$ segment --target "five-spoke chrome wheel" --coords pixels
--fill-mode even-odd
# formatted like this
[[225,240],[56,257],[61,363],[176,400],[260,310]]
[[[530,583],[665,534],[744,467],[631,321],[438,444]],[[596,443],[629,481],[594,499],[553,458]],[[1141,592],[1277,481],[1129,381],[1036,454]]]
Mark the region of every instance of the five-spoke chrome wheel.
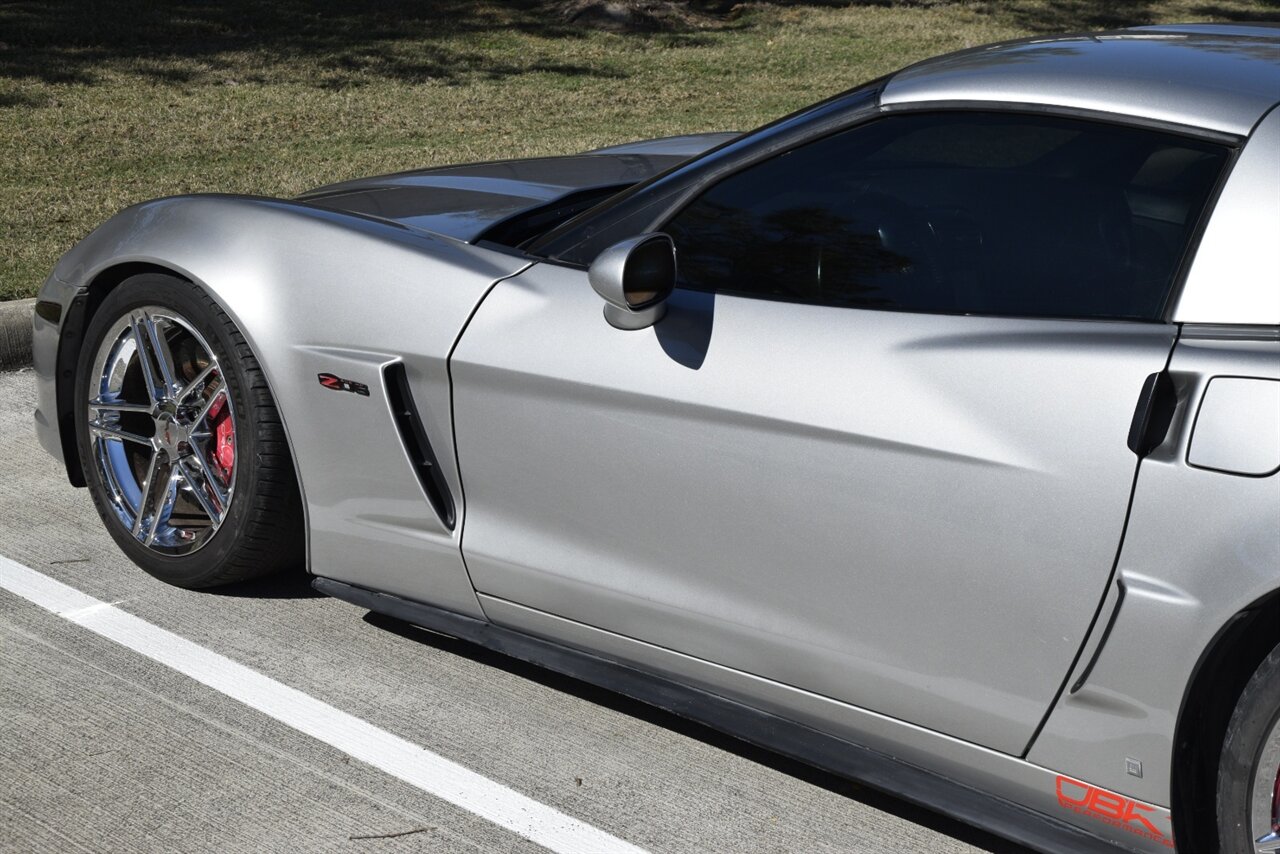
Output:
[[164,555],[186,555],[199,549],[220,529],[234,496],[236,457],[236,415],[224,372],[212,349],[194,326],[172,309],[144,305],[117,319],[105,334],[93,362],[88,406],[88,428],[92,458],[111,509],[133,538],[151,550]]

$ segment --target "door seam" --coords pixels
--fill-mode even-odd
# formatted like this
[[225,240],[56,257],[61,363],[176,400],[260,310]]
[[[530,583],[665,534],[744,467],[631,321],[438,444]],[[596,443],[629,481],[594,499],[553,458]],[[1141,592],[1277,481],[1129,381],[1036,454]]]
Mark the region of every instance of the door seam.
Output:
[[[1109,593],[1116,581],[1120,559],[1127,536],[1128,527],[1131,519],[1134,500],[1143,457],[1139,457],[1135,464],[1122,526],[1111,568],[1087,629],[1069,666],[1063,674],[1062,681],[1019,757],[1026,760],[1036,741],[1056,709],[1073,675],[1079,666],[1081,658],[1097,628],[1107,602]],[[1174,334],[1161,372],[1167,372],[1171,364],[1174,352],[1181,337],[1181,324],[1173,324]],[[1103,637],[1093,655],[1095,661],[1100,657],[1107,638]]]
[[458,446],[458,430],[457,426],[455,384],[453,373],[453,358],[458,346],[478,311],[498,285],[521,275],[538,262],[530,261],[517,270],[494,280],[476,302],[455,337],[446,356],[445,363],[449,394],[451,443],[454,455],[454,466],[458,481],[459,492],[456,515],[457,543],[458,553],[479,612],[488,620],[472,577],[463,546],[466,529],[467,503]]

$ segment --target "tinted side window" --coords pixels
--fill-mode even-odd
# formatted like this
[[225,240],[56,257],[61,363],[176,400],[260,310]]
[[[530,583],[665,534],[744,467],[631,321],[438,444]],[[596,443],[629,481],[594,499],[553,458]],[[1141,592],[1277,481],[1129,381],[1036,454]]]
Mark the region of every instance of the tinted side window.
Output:
[[731,176],[713,186],[663,226],[676,242],[682,287],[836,305],[937,312],[1048,317],[1158,319],[1188,240],[1228,155],[1224,147],[1171,134],[1072,119],[997,113],[948,112],[887,117],[813,142]]

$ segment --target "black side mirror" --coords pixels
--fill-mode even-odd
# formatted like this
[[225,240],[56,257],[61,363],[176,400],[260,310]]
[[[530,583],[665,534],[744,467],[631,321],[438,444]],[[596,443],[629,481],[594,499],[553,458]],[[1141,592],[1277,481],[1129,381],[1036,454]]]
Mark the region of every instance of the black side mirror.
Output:
[[603,251],[588,269],[588,279],[592,287],[605,300],[604,317],[611,325],[619,329],[635,330],[650,327],[663,317],[666,311],[666,301],[674,289],[676,277],[675,245],[667,234],[647,233],[620,242]]

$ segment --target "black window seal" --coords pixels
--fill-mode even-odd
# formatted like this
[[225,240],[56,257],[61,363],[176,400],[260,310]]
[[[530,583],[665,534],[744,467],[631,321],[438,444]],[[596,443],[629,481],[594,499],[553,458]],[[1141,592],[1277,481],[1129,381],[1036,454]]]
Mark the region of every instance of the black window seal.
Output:
[[946,100],[882,103],[879,109],[882,114],[893,114],[913,112],[1004,112],[1035,116],[1045,115],[1168,133],[1232,147],[1241,145],[1244,139],[1241,135],[1192,125],[1130,114],[1073,106],[1014,101],[956,99]]

